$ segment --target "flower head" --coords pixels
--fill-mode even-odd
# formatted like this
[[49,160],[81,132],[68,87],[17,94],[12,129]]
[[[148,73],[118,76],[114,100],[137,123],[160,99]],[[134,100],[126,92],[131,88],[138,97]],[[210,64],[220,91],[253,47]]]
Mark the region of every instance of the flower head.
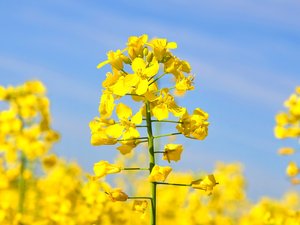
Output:
[[160,166],[156,165],[152,168],[152,170],[148,178],[149,181],[152,182],[162,182],[160,181],[164,182],[169,174],[172,170],[172,168],[168,166],[162,167],[164,166]]
[[128,199],[128,195],[122,191],[120,190],[122,189],[116,188],[118,189],[114,189],[108,192],[106,192],[106,193],[111,201],[115,202],[116,201],[126,201]]
[[107,175],[107,174],[111,174],[118,173],[121,171],[121,167],[118,166],[113,164],[109,164],[109,162],[105,161],[100,161],[96,163],[95,162],[93,169],[96,176],[95,178],[100,178]]
[[210,195],[211,193],[212,195],[213,188],[219,183],[217,183],[213,174],[211,174],[206,176],[202,179],[196,180],[191,183],[193,188],[195,189],[199,189],[203,190]]
[[181,154],[183,150],[183,146],[180,144],[168,144],[164,146],[163,160],[168,160],[169,163],[171,160],[176,161],[180,160]]

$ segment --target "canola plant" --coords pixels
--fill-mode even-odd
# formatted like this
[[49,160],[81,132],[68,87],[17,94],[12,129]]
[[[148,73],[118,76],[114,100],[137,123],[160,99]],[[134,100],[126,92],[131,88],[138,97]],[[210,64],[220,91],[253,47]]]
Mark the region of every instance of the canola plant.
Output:
[[[100,161],[94,163],[94,175],[87,174],[74,162],[68,162],[52,153],[52,147],[60,138],[59,133],[53,129],[51,123],[50,102],[46,95],[46,87],[39,81],[29,81],[19,86],[0,86],[0,101],[5,106],[0,109],[0,224],[7,225],[136,225],[161,224],[190,225],[300,225],[300,195],[296,192],[288,192],[280,199],[273,199],[263,195],[257,202],[252,202],[246,195],[246,181],[243,175],[243,166],[239,163],[226,164],[218,162],[211,173],[198,172],[172,172],[171,166],[160,166],[161,161],[165,164],[176,162],[181,159],[181,154],[187,150],[173,139],[161,149],[157,142],[162,138],[181,135],[191,139],[204,140],[208,133],[208,114],[199,108],[190,113],[175,102],[175,97],[193,89],[193,78],[189,63],[174,56],[171,52],[177,45],[164,39],[154,39],[149,42],[146,34],[139,37],[130,37],[124,49],[108,53],[108,59],[98,65],[99,69],[108,63],[113,70],[107,74],[103,84],[103,90],[99,107],[99,116],[90,122],[91,134],[91,144],[96,145],[118,145],[116,149],[122,154],[112,162]],[[299,86],[285,104],[287,110],[278,114],[276,118],[275,137],[280,138],[298,139],[300,135],[300,91]],[[293,184],[300,183],[298,179],[299,170],[296,162],[292,161],[288,166],[286,171]],[[175,132],[163,134],[156,134],[152,125],[161,123],[174,124]],[[107,174],[122,173],[115,180],[114,188],[105,180]],[[290,155],[298,151],[294,148],[285,147],[279,150],[280,155]],[[167,83],[173,86],[160,88],[159,83],[170,77],[172,81]],[[134,149],[139,146],[144,146],[138,153]],[[136,106],[129,106],[131,100]],[[123,103],[119,101],[127,98]],[[131,184],[128,188],[128,179]]]

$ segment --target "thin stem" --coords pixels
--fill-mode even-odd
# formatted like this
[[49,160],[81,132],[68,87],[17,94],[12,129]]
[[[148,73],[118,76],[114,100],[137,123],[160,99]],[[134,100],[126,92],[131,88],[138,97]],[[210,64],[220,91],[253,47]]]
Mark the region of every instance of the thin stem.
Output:
[[135,140],[148,139],[148,137],[136,137],[138,138],[124,139],[120,139],[116,141],[128,141]]
[[149,168],[141,168],[135,167],[137,168],[131,167],[133,168],[124,168],[121,170],[130,170],[128,171],[135,170],[149,170]]
[[157,123],[162,122],[175,123],[183,123],[183,122],[171,120],[151,120],[151,122],[159,122]]
[[[167,88],[168,90],[172,90],[177,88],[174,86],[172,87]],[[161,89],[156,91],[153,93],[157,93],[161,92]]]
[[192,186],[192,184],[185,184],[171,183],[160,182],[156,182],[156,184],[165,185],[180,186]]
[[158,77],[151,82],[148,86],[149,86],[154,83],[161,78],[167,74],[168,73],[164,73]]
[[129,74],[123,69],[121,69],[122,72],[126,74]]
[[137,196],[129,196],[128,199],[148,199],[152,200],[152,198],[151,197]]
[[20,171],[19,182],[18,180],[19,196],[18,209],[21,214],[24,212],[24,205],[26,189],[26,185],[24,176],[24,172],[26,167],[27,161],[25,154],[21,151],[20,160],[21,166]]
[[[151,114],[150,109],[150,105],[149,101],[147,101],[145,102],[146,106],[146,120],[147,124],[148,142],[148,149],[150,161],[149,166],[150,172],[150,174],[155,164],[154,144],[154,139],[152,129]],[[156,225],[156,184],[155,182],[151,182],[151,225]]]
[[165,151],[156,151],[154,152],[155,154],[160,153],[165,153]]
[[136,125],[135,127],[140,128],[144,128],[148,126],[146,125]]
[[156,136],[153,138],[158,138],[170,136],[176,135],[180,135],[182,133],[168,133],[170,134],[165,134]]
[[145,97],[142,95],[134,94],[130,94],[128,93],[124,95],[128,96],[132,96]]

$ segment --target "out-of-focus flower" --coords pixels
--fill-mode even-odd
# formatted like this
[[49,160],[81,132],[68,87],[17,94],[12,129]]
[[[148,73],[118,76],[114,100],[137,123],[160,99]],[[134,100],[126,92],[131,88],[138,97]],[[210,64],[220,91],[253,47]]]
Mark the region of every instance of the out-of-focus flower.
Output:
[[45,169],[49,169],[56,165],[57,161],[57,156],[53,154],[47,156],[45,156],[42,161],[42,164]]
[[204,179],[200,179],[198,180],[192,181],[192,188],[196,189],[200,189],[203,190],[210,195],[211,193],[212,195],[213,188],[219,183],[217,183],[213,174],[211,174],[206,176],[205,175]]
[[291,177],[293,177],[297,175],[298,175],[299,171],[299,169],[296,163],[294,162],[290,162],[287,167],[286,170],[286,174]]
[[133,211],[139,212],[144,214],[146,209],[147,209],[148,205],[148,201],[146,200],[134,200],[132,210],[133,208]]
[[278,154],[281,155],[291,155],[295,153],[295,149],[290,147],[282,147],[284,148],[280,148],[278,151]]

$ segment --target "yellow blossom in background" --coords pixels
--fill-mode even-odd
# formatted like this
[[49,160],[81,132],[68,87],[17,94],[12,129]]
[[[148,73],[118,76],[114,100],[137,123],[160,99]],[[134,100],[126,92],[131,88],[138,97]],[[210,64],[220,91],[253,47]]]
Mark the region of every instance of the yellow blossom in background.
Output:
[[55,166],[58,160],[56,155],[52,154],[51,155],[45,156],[42,160],[42,164],[45,170],[49,169]]
[[278,150],[278,154],[281,155],[291,155],[295,153],[295,149],[293,148],[287,147],[283,147],[285,148],[281,148]]
[[276,125],[274,129],[275,136],[280,139],[287,138],[295,138],[300,137],[300,122],[299,124],[300,118],[300,94],[298,91],[299,87],[297,87],[295,91],[295,93],[291,94],[289,98],[284,102],[284,105],[286,109],[286,112],[282,112],[278,113],[275,117]]
[[49,109],[50,105],[49,101],[45,95],[46,93],[46,89],[40,81],[28,81],[22,85],[15,87],[10,86],[6,87],[1,87],[2,96],[1,100],[8,102],[8,109],[0,111],[0,148],[9,160],[13,161],[17,159],[18,150],[22,151],[28,159],[33,160],[47,152],[51,148],[53,144],[59,140],[59,134],[55,131],[51,129],[50,125],[51,121]]
[[148,206],[148,202],[145,200],[134,200],[133,205],[132,207],[133,211],[139,212],[143,214],[144,214]]
[[[295,90],[284,103],[284,107],[287,109],[283,112],[279,112],[275,117],[276,124],[274,128],[274,134],[276,138],[283,139],[291,138],[298,139],[300,136],[300,91],[299,93],[300,87],[298,86]],[[296,162],[292,161],[288,165],[286,169],[286,173],[290,178],[290,182],[293,184],[300,184],[299,179],[295,177],[299,174],[299,170],[298,166]],[[297,148],[285,147],[278,150],[278,154],[283,155],[293,155],[297,150]]]
[[104,161],[100,161],[96,163],[95,162],[93,169],[97,179],[107,175],[108,174],[118,173],[122,170],[121,169],[119,166],[111,164],[108,163],[110,162]]
[[296,163],[294,162],[290,162],[287,167],[286,170],[286,174],[291,177],[298,175],[299,171],[299,169]]
[[167,177],[172,170],[172,168],[168,166],[162,167],[164,166],[161,166],[155,165],[152,170],[150,176],[149,174],[148,180],[151,182],[158,182],[162,181],[162,182],[166,180]]

